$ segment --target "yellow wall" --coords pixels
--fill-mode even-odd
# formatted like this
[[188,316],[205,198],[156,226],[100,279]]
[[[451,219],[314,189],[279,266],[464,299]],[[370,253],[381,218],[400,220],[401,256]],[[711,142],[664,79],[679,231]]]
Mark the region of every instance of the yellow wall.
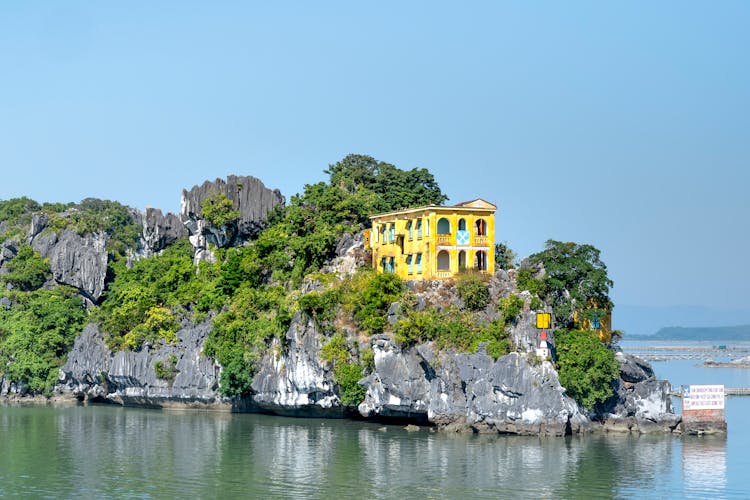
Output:
[[[467,270],[473,269],[475,254],[482,250],[486,255],[486,273],[494,274],[494,243],[495,239],[494,208],[444,207],[431,206],[375,216],[371,217],[373,224],[370,240],[374,269],[383,272],[382,261],[384,256],[389,263],[392,257],[395,265],[395,273],[403,280],[439,279],[452,277],[459,273],[459,252],[465,252]],[[457,242],[457,230],[460,218],[465,220],[469,237],[467,242]],[[444,250],[450,255],[450,266],[448,270],[438,270],[438,254]],[[450,224],[450,234],[438,236],[438,221],[443,218],[447,219]],[[477,235],[475,222],[482,218],[486,223],[486,236]],[[418,253],[422,255],[422,268],[420,273],[416,261]],[[421,237],[418,233],[417,220],[422,220]],[[407,258],[412,254],[412,268],[410,273]],[[393,241],[390,241],[389,232],[393,226]],[[412,223],[411,239],[408,228],[408,222]],[[385,226],[385,242],[382,230]]]

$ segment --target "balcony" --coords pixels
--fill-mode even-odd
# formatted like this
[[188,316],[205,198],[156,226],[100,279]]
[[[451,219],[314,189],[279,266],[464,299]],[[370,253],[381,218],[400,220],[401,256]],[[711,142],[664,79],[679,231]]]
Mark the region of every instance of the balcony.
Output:
[[488,237],[486,236],[481,236],[475,235],[473,239],[474,245],[477,246],[487,246],[488,244]]
[[436,271],[435,276],[438,279],[447,278],[451,278],[454,274],[450,271],[448,270],[440,270]]
[[436,244],[439,245],[450,245],[451,243],[451,235],[449,234],[438,234],[436,237]]

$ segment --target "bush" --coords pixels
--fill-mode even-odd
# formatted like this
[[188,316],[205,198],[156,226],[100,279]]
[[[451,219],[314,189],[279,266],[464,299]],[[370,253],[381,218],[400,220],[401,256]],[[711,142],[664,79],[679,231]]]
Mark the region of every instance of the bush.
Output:
[[467,308],[472,311],[478,311],[484,309],[488,304],[490,296],[488,287],[480,277],[476,275],[467,275],[458,280],[457,289],[459,295],[464,302]]
[[496,360],[496,359],[507,354],[511,351],[508,328],[502,320],[495,320],[482,327],[478,337],[475,342],[474,351],[478,350],[480,342],[486,342],[485,347],[485,352]]
[[533,295],[539,294],[542,289],[542,282],[534,277],[534,273],[531,269],[526,268],[520,269],[516,275],[516,279],[517,289],[521,291],[529,291]]
[[202,202],[201,211],[202,216],[210,223],[217,227],[222,227],[235,222],[240,218],[240,211],[234,209],[232,201],[223,193],[208,195]]
[[44,284],[51,272],[48,261],[44,259],[28,245],[22,245],[19,249],[17,255],[7,263],[6,267],[8,273],[0,277],[4,283],[11,283],[16,287],[24,291],[31,291],[39,288]]
[[82,301],[72,288],[60,287],[52,291],[40,290],[29,293],[12,294],[13,304],[10,309],[0,308],[0,369],[4,374],[6,380],[18,382],[36,393],[50,393],[58,376],[58,369],[64,362],[66,356],[72,347],[76,335],[80,332],[87,317]]
[[597,403],[602,403],[614,394],[612,383],[619,375],[619,365],[615,358],[613,351],[605,347],[599,340],[595,331],[572,331],[558,330],[555,336],[557,355],[558,359],[557,366],[561,385],[566,388],[568,394],[586,409],[592,409]]
[[366,388],[357,383],[363,376],[363,366],[357,363],[345,363],[336,366],[334,369],[334,381],[339,387],[340,396],[342,405],[349,407],[357,406],[364,400],[366,393]]
[[511,294],[508,297],[500,299],[499,306],[503,321],[506,325],[516,320],[523,309],[524,301],[520,297]]
[[316,321],[320,325],[333,321],[336,317],[336,313],[340,300],[339,290],[335,288],[322,291],[314,291],[300,297],[298,301],[301,310]]
[[405,286],[395,274],[379,274],[373,273],[353,303],[354,317],[362,328],[367,331],[370,335],[383,333],[387,322],[386,313],[391,304],[399,300],[405,290]]

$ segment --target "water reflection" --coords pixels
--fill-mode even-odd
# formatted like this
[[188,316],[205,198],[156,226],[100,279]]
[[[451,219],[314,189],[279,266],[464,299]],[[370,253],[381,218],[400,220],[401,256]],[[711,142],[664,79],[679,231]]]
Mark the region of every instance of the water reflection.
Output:
[[727,481],[726,442],[726,436],[686,436],[682,444],[682,477],[686,490],[691,494],[706,496],[714,496],[725,489]]
[[564,439],[503,436],[481,436],[434,433],[426,429],[411,433],[398,426],[384,426],[360,422],[212,413],[155,411],[106,407],[52,409],[0,407],[0,496],[14,495],[62,497],[214,498],[218,497],[309,498],[507,498],[629,498],[685,496],[721,496],[726,493],[727,472],[726,447],[724,440],[691,439],[668,436],[592,435]]

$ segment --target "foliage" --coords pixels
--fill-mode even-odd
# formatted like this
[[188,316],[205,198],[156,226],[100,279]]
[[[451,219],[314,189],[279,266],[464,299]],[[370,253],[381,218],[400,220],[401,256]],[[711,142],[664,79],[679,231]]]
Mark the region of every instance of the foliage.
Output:
[[169,381],[173,381],[179,371],[176,369],[177,359],[173,353],[168,359],[164,361],[160,360],[155,362],[154,366],[154,370],[156,377],[160,379]]
[[506,242],[500,243],[495,243],[495,260],[496,264],[499,269],[508,270],[514,268],[514,261],[517,255],[509,247]]
[[362,189],[370,191],[378,195],[372,208],[378,212],[387,212],[404,208],[433,204],[439,205],[448,199],[441,191],[432,174],[424,168],[405,171],[387,163],[378,161],[367,155],[349,155],[335,164],[330,166],[326,171],[330,176],[331,185],[339,186],[351,193]]
[[81,235],[92,233],[104,232],[108,237],[107,247],[110,254],[117,259],[124,256],[127,248],[132,248],[136,246],[142,230],[133,217],[130,209],[118,202],[93,198],[87,198],[76,204],[70,204],[63,212],[58,211],[65,205],[44,205],[49,216],[49,226],[56,231],[67,229],[74,231]]
[[548,240],[545,245],[545,250],[530,257],[532,263],[544,265],[545,275],[541,283],[540,295],[548,304],[552,305],[557,325],[569,329],[574,327],[574,314],[576,310],[593,309],[611,310],[612,304],[608,294],[613,283],[607,274],[607,268],[600,258],[600,251],[591,245]]
[[523,308],[525,302],[519,296],[511,294],[508,297],[500,299],[499,306],[503,321],[506,325],[516,320]]
[[516,277],[517,289],[521,291],[529,291],[533,295],[538,294],[542,289],[542,282],[534,277],[534,272],[528,268],[523,268],[518,270]]
[[204,353],[218,361],[223,366],[220,382],[220,390],[224,395],[233,396],[249,394],[252,377],[257,370],[258,364],[273,338],[281,339],[288,328],[291,320],[289,298],[282,287],[253,288],[244,285],[236,293],[226,309],[214,318],[212,330],[204,346]]
[[507,354],[511,351],[511,347],[508,329],[504,321],[500,320],[495,320],[482,327],[475,342],[476,347],[472,350],[477,350],[480,342],[485,342],[485,349],[486,353],[495,359]]
[[336,366],[334,369],[334,381],[339,387],[340,396],[342,405],[350,407],[356,406],[364,400],[366,393],[366,388],[357,382],[363,377],[363,365],[356,363],[345,363]]
[[322,291],[314,291],[299,297],[298,302],[301,310],[316,321],[320,325],[333,321],[335,318],[337,308],[340,302],[340,293],[338,288],[330,288]]
[[490,296],[489,289],[481,277],[475,274],[469,274],[461,277],[457,284],[457,290],[459,295],[464,302],[467,308],[472,311],[478,311],[484,309],[489,302]]
[[347,341],[343,334],[336,332],[321,349],[321,359],[333,366],[333,377],[334,381],[339,387],[339,391],[343,406],[357,406],[364,398],[367,389],[357,383],[363,376],[363,365],[350,361],[350,355]]
[[14,198],[0,201],[0,221],[5,221],[7,225],[28,224],[31,220],[31,213],[41,210],[41,206],[35,201],[26,197]]
[[16,287],[24,291],[31,291],[40,288],[45,282],[50,274],[50,267],[47,260],[43,258],[28,245],[21,245],[15,257],[6,264],[7,274],[0,276],[0,280],[5,283],[11,283]]
[[210,223],[217,227],[222,227],[237,221],[240,216],[240,212],[234,208],[233,202],[223,193],[216,193],[208,196],[202,201],[201,208],[201,214]]
[[581,404],[584,408],[591,409],[598,403],[602,403],[614,394],[612,383],[619,374],[619,366],[614,356],[614,352],[603,345],[595,332],[586,330],[557,330],[555,337],[558,361],[557,366],[561,385],[565,387],[569,395]]
[[28,293],[11,293],[12,306],[8,309],[0,308],[0,371],[6,379],[19,382],[32,391],[39,393],[50,393],[58,375],[58,369],[64,362],[66,354],[72,347],[75,337],[81,330],[87,316],[82,301],[70,287],[59,287],[54,290],[39,290]]
[[154,341],[160,337],[172,342],[176,326],[176,320],[170,311],[196,303],[203,294],[213,289],[208,282],[211,278],[210,272],[197,274],[192,261],[192,247],[186,239],[169,246],[162,254],[139,260],[129,270],[122,262],[114,264],[115,278],[106,292],[100,309],[97,315],[103,329],[109,336],[110,347],[135,348],[144,340]]
[[366,284],[354,303],[354,318],[362,328],[372,335],[382,333],[387,323],[386,313],[391,303],[398,301],[405,289],[404,285],[396,275],[387,273],[382,274],[374,273],[374,275]]

